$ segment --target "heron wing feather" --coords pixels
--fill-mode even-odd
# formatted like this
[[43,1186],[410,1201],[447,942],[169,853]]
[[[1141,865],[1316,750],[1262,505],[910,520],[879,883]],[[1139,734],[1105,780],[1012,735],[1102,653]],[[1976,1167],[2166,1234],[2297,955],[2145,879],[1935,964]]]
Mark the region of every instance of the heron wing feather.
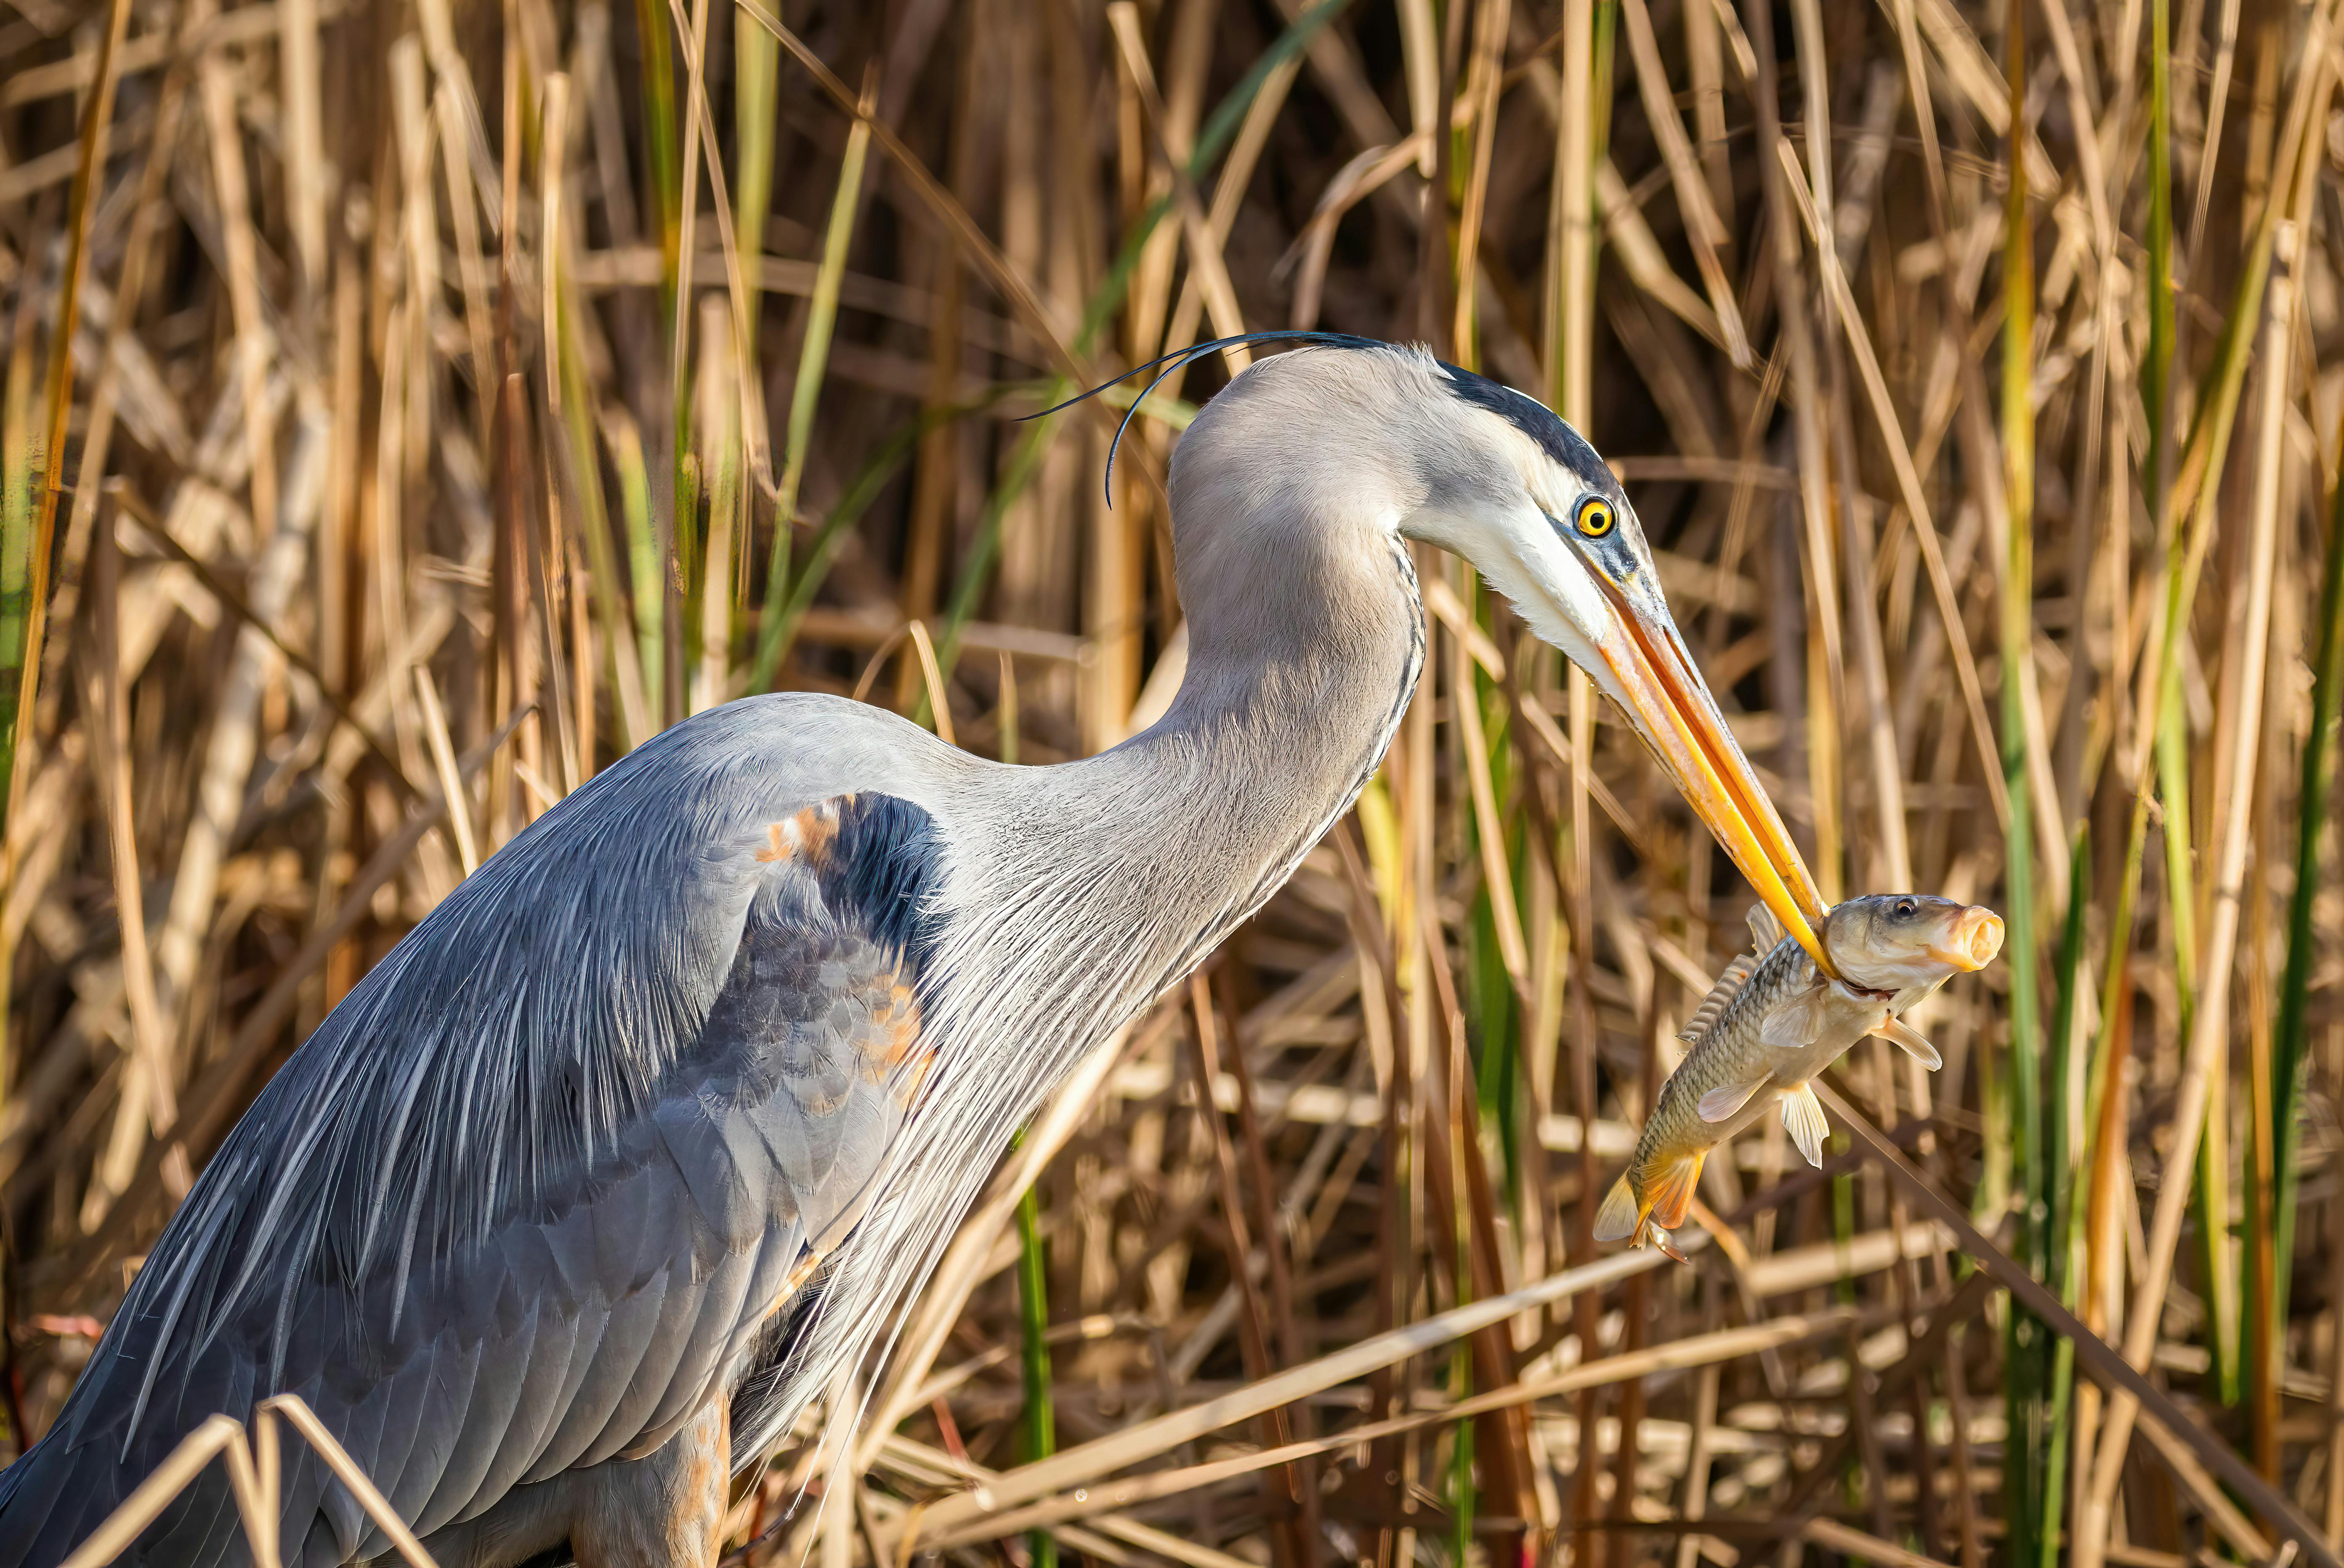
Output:
[[[51,1562],[86,1528],[89,1499],[121,1496],[204,1415],[286,1390],[300,1391],[421,1532],[477,1516],[513,1486],[652,1446],[788,1346],[789,1301],[861,1213],[924,1070],[919,992],[942,874],[941,835],[922,805],[873,784],[903,773],[908,725],[832,701],[739,703],[671,731],[597,777],[497,854],[362,981],[268,1085],[164,1233],[46,1443],[0,1482],[0,1568]],[[337,1559],[386,1549],[338,1486],[288,1453],[288,1552]],[[161,1520],[126,1561],[162,1561],[157,1545],[211,1543],[226,1492],[201,1487]],[[844,712],[874,739],[811,747],[793,726]]]

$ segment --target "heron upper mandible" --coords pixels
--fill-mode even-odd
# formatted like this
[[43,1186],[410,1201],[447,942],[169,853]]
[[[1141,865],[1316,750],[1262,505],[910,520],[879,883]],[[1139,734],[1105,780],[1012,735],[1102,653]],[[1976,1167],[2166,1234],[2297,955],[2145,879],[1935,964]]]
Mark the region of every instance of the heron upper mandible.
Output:
[[[618,761],[502,847],[378,965],[296,1052],[231,1133],[155,1247],[51,1431],[0,1479],[0,1568],[55,1565],[198,1422],[284,1391],[304,1397],[447,1568],[504,1568],[565,1545],[585,1568],[713,1564],[732,1469],[754,1460],[886,1330],[1019,1125],[1073,1066],[1194,966],[1278,887],[1377,769],[1420,673],[1426,632],[1409,541],[1460,553],[1613,699],[1767,905],[1812,950],[1820,896],[1672,623],[1635,512],[1596,451],[1538,400],[1405,346],[1309,333],[1303,347],[1255,362],[1199,411],[1170,463],[1174,561],[1190,642],[1185,682],[1161,722],[1107,753],[1052,766],[1005,766],[956,750],[894,713],[824,694],[756,695],[690,718]],[[312,1455],[288,1450],[281,1534],[288,1562],[331,1565],[382,1555],[390,1545]],[[246,1561],[236,1510],[217,1466],[139,1539],[128,1560],[178,1565]]]

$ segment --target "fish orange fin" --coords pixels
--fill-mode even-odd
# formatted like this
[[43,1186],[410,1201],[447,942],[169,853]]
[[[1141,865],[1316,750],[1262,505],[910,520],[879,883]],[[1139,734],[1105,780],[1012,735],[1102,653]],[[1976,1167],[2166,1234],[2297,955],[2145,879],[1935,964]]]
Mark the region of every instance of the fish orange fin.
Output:
[[1830,1132],[1819,1098],[1810,1084],[1802,1084],[1783,1096],[1782,1114],[1784,1126],[1810,1166],[1821,1168],[1824,1145]]
[[1819,982],[1778,1003],[1768,1014],[1760,1029],[1760,1040],[1767,1046],[1788,1050],[1805,1050],[1815,1045],[1825,1026],[1828,982]]
[[1650,1180],[1651,1204],[1649,1218],[1653,1225],[1671,1231],[1683,1225],[1694,1197],[1695,1185],[1705,1158],[1706,1149],[1687,1154],[1655,1168]]
[[1641,1219],[1637,1199],[1628,1177],[1623,1174],[1611,1189],[1597,1215],[1593,1231],[1594,1239],[1601,1241],[1626,1240],[1638,1229]]
[[1892,1017],[1873,1032],[1891,1041],[1932,1071],[1942,1067],[1942,1057],[1928,1040],[1901,1020]]
[[1698,1044],[1710,1031],[1745,984],[1759,962],[1760,955],[1745,954],[1736,957],[1720,974],[1712,988],[1679,1035],[1679,1038],[1690,1044]]
[[1752,906],[1748,916],[1748,923],[1755,943],[1757,954],[1763,956],[1771,952],[1786,938],[1787,934],[1778,918],[1765,904],[1760,903]]
[[1769,1081],[1772,1074],[1763,1073],[1756,1077],[1743,1083],[1724,1085],[1708,1091],[1698,1102],[1698,1112],[1703,1121],[1711,1123],[1725,1122],[1742,1109],[1754,1094]]

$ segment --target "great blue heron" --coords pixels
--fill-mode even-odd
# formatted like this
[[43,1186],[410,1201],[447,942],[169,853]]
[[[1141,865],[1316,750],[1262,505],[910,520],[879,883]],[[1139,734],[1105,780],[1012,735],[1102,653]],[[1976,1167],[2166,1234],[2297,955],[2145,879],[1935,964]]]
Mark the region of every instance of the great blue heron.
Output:
[[[1408,347],[1311,333],[1307,346],[1253,364],[1198,413],[1171,462],[1172,534],[1190,653],[1181,691],[1161,722],[1107,753],[1050,767],[1005,767],[955,749],[897,715],[823,694],[753,696],[682,723],[610,767],[496,854],[360,982],[259,1095],[157,1243],[51,1432],[0,1479],[0,1568],[53,1565],[197,1421],[283,1391],[302,1395],[449,1568],[500,1568],[566,1543],[586,1568],[712,1563],[732,1466],[762,1453],[921,1283],[1015,1128],[1077,1060],[1193,966],[1282,883],[1378,767],[1420,675],[1425,634],[1409,540],[1460,553],[1612,697],[1785,927],[1811,945],[1822,901],[1672,623],[1635,512],[1596,451],[1539,401]],[[343,1488],[305,1454],[285,1475],[283,1541],[304,1564],[344,1563],[388,1550]],[[217,1478],[190,1491],[133,1550],[146,1563],[242,1561],[235,1508]]]

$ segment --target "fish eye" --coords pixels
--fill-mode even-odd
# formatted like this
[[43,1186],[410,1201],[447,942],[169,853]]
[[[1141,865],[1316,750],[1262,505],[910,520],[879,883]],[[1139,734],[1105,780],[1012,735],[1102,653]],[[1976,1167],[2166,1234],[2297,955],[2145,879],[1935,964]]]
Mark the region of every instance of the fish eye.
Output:
[[1917,913],[1918,905],[1915,900],[1909,897],[1898,899],[1894,911],[1901,918],[1913,918]]
[[1616,515],[1611,503],[1601,496],[1591,495],[1581,501],[1575,515],[1575,524],[1581,535],[1590,539],[1601,539],[1610,534],[1616,525]]

